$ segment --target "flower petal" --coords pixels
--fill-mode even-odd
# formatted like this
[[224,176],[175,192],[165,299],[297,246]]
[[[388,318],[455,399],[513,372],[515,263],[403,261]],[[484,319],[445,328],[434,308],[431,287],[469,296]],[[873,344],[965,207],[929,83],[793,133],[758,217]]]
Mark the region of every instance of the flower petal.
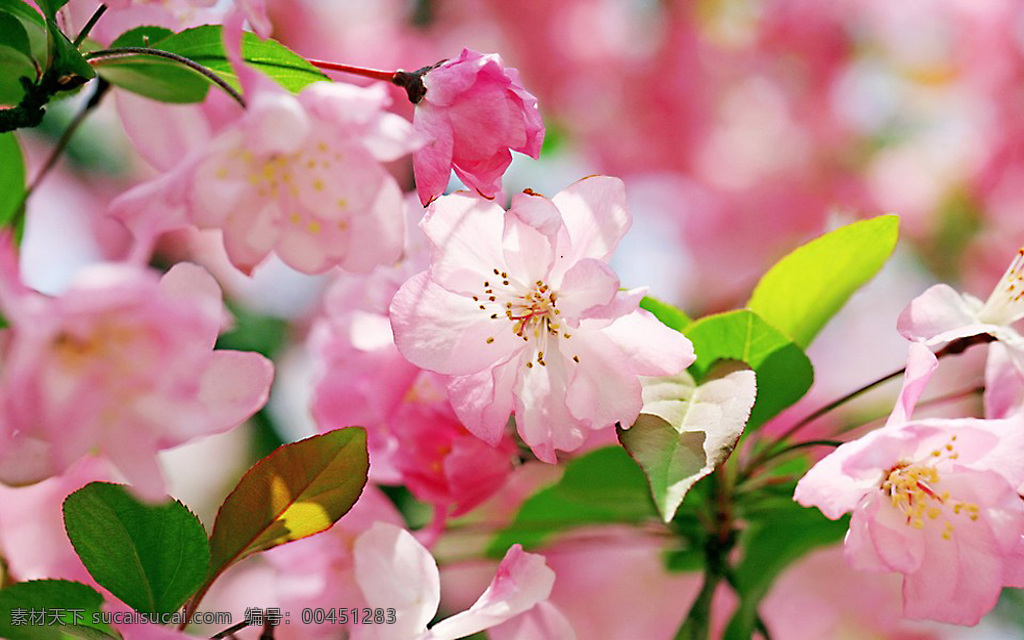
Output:
[[899,316],[897,323],[897,329],[906,339],[924,341],[929,344],[935,344],[953,339],[988,332],[976,317],[981,305],[976,301],[966,298],[947,285],[939,284],[930,288],[909,303]]
[[426,271],[408,280],[396,294],[389,309],[396,344],[403,355],[411,362],[422,368],[448,375],[465,375],[475,373],[507,359],[512,353],[523,348],[524,342],[511,330],[503,317],[494,322],[472,299],[454,293],[434,283]]
[[593,176],[574,183],[553,197],[552,201],[561,212],[568,234],[571,248],[565,256],[566,263],[571,265],[583,258],[593,258],[604,261],[608,260],[631,224],[631,217],[626,207],[625,188],[621,179],[604,176]]
[[543,556],[524,552],[518,544],[511,547],[499,566],[495,578],[477,601],[467,610],[450,617],[436,624],[427,636],[432,640],[453,640],[468,636],[501,623],[532,608],[549,597],[556,575],[547,565]]
[[432,279],[438,284],[453,292],[469,295],[480,294],[485,290],[484,283],[493,279],[494,270],[507,271],[502,244],[505,211],[493,202],[465,192],[459,192],[440,199],[431,205],[421,224],[423,229],[433,246],[430,271]]
[[396,622],[390,625],[380,625],[378,629],[380,639],[408,640],[425,631],[427,625],[436,613],[440,600],[440,579],[436,563],[430,553],[405,529],[378,521],[368,530],[356,539],[353,552],[356,580],[369,606],[396,609]]

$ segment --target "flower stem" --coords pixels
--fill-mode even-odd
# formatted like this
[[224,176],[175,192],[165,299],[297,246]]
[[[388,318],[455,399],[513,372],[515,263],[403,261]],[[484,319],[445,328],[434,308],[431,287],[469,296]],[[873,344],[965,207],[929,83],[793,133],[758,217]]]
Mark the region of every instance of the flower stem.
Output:
[[56,165],[61,155],[68,145],[78,128],[89,114],[96,108],[110,86],[106,81],[100,78],[97,82],[95,91],[83,107],[73,118],[57,142],[53,150],[35,177],[26,189],[16,210],[14,217],[11,222],[11,226],[17,230],[23,227],[27,200],[46,176]]
[[105,60],[122,58],[137,55],[145,55],[164,58],[175,62],[191,69],[202,75],[223,90],[240,105],[245,109],[246,105],[244,98],[229,84],[213,71],[181,55],[157,49],[142,47],[121,47],[99,50],[88,53],[83,56],[92,64],[101,63]]
[[307,59],[310,64],[320,69],[348,73],[376,80],[385,81],[405,89],[410,102],[417,105],[427,92],[426,88],[423,83],[423,76],[448,60],[442,60],[436,63],[411,72],[400,69],[395,71],[390,71],[360,67],[346,64],[314,59]]
[[[783,441],[793,436],[800,430],[835,409],[884,383],[905,373],[907,368],[903,367],[869,383],[855,390],[820,408],[804,418],[784,432],[776,441],[772,443],[766,451],[770,450]],[[753,461],[750,466],[754,465]]]
[[[778,447],[802,429],[833,410],[868,391],[884,383],[905,373],[907,367],[903,367],[865,385],[818,409],[798,422],[769,444],[747,464],[741,476],[746,479],[762,464],[790,448],[785,448],[781,451],[776,451]],[[996,339],[987,333],[955,339],[934,354],[937,359],[962,353],[973,346],[991,342]]]
[[77,48],[81,44],[91,31],[102,15],[106,12],[107,8],[106,4],[101,4],[91,16],[80,32],[75,38],[72,45]]
[[334,62],[307,58],[308,62],[319,69],[342,72],[357,75],[368,78],[388,82],[392,82],[398,71],[388,71],[361,67]]

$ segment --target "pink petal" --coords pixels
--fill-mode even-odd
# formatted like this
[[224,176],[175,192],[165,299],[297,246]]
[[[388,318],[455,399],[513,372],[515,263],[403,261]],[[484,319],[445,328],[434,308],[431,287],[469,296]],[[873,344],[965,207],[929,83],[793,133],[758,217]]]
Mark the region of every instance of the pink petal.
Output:
[[526,224],[510,211],[506,216],[503,240],[504,252],[504,261],[509,271],[524,287],[530,287],[538,280],[547,280],[554,260],[555,248],[552,244],[553,236],[546,235],[532,226]]
[[235,0],[238,7],[254,30],[260,37],[265,39],[270,37],[272,30],[272,25],[266,13],[265,0]]
[[523,365],[518,357],[514,356],[509,360],[490,369],[485,369],[475,374],[454,377],[449,380],[447,388],[450,402],[458,417],[470,432],[493,446],[498,444],[505,432],[509,417],[513,410],[513,388],[516,383],[518,371]]
[[554,451],[558,449],[564,451],[573,451],[582,445],[585,435],[584,427],[570,411],[567,405],[566,389],[568,382],[567,361],[552,353],[547,360],[547,365],[525,368],[525,362],[519,361],[520,373],[515,393],[515,415],[518,432],[540,460],[550,463],[557,462]]
[[381,182],[374,200],[366,212],[352,218],[347,250],[340,264],[346,270],[355,273],[368,273],[380,265],[392,265],[400,259],[403,251],[406,232],[406,216],[402,214],[405,205],[402,193],[396,182],[389,176],[385,176]]
[[497,60],[500,64],[500,58],[495,54],[487,56],[468,49],[463,49],[458,58],[449,61],[424,76],[423,81],[429,95],[428,101],[432,104],[448,106],[456,100],[477,81],[477,75],[482,67],[490,60]]
[[280,236],[280,232],[273,205],[267,205],[248,219],[237,218],[229,219],[223,230],[224,247],[232,264],[247,274],[267,257]]
[[195,322],[193,326],[197,333],[206,335],[208,339],[208,347],[213,347],[220,329],[223,309],[221,287],[207,270],[195,264],[182,262],[173,266],[160,280],[160,289],[172,299],[181,301],[199,308],[202,312],[195,314]]
[[199,105],[173,105],[152,100],[127,91],[117,91],[115,95],[118,113],[125,130],[135,149],[154,167],[164,172],[169,171],[175,167],[192,151],[205,145],[212,136],[211,128]]
[[1016,535],[1011,538],[1019,539],[1024,515],[1019,496],[995,474],[990,472],[958,473],[945,483],[953,496],[981,505],[981,516],[977,522],[953,516],[954,529],[949,539],[941,538],[942,526],[925,527],[926,538],[921,546],[927,550],[927,556],[919,570],[906,576],[904,583],[904,615],[913,618],[926,618],[954,624],[974,625],[995,606],[1003,585],[1003,563],[1015,553],[1016,544],[1004,551],[992,542],[993,529],[1010,527]]
[[201,374],[198,399],[207,409],[209,424],[203,431],[222,431],[235,427],[250,417],[266,403],[274,372],[273,364],[259,353],[224,350],[217,350],[212,353],[208,367]]
[[428,272],[424,272],[408,280],[393,298],[390,315],[396,343],[401,353],[411,362],[422,368],[448,375],[465,375],[478,372],[508,359],[512,353],[522,349],[524,342],[510,329],[503,316],[495,322],[470,298],[455,294],[433,282]]
[[[891,570],[903,573],[911,573],[918,570],[926,560],[926,551],[924,543],[926,532],[914,528],[907,521],[905,514],[887,502],[879,490],[872,503],[873,512],[869,512],[868,533],[881,562]],[[933,528],[935,523],[928,522],[924,528]]]
[[488,637],[494,640],[576,640],[576,633],[567,617],[556,607],[548,601],[542,601],[528,611],[515,617],[500,625],[492,628],[488,632]]
[[355,578],[370,607],[392,608],[396,610],[396,623],[391,625],[382,625],[377,629],[380,638],[393,638],[397,640],[408,640],[423,632],[437,610],[440,600],[440,580],[436,563],[428,551],[405,529],[378,521],[371,528],[356,539],[354,550]]
[[897,322],[897,328],[901,335],[911,340],[920,340],[933,344],[982,333],[987,331],[976,317],[981,305],[972,305],[960,294],[947,285],[941,284],[932,287],[910,302],[900,315]]
[[485,290],[484,283],[493,280],[494,270],[507,271],[501,242],[504,231],[504,210],[492,202],[464,192],[459,192],[439,200],[431,205],[421,224],[433,247],[430,268],[431,278],[438,284],[453,292],[469,295],[479,295]]
[[551,200],[539,194],[528,191],[513,195],[510,207],[505,217],[515,217],[549,237],[553,245],[556,241],[558,232],[562,229],[563,225],[561,213]]
[[695,359],[692,343],[682,334],[665,326],[646,310],[639,309],[617,319],[603,330],[603,334],[617,346],[625,357],[625,361],[631,372],[637,375],[652,376],[675,375],[692,364]]
[[870,529],[870,524],[879,506],[879,501],[876,497],[872,496],[866,499],[866,504],[861,508],[854,510],[850,522],[850,528],[846,535],[844,543],[844,558],[849,565],[859,571],[882,572],[890,572],[891,568],[883,562],[877,551],[871,538]]
[[619,422],[626,426],[630,425],[636,420],[642,406],[642,388],[637,376],[630,371],[624,354],[601,332],[580,332],[573,335],[562,348],[568,361],[570,352],[578,359],[565,396],[565,402],[573,416],[592,429],[607,427]]
[[473,634],[501,623],[532,608],[549,597],[556,575],[547,565],[543,556],[524,552],[520,545],[514,545],[509,550],[499,566],[495,578],[477,601],[467,610],[450,617],[436,624],[427,636],[432,640],[452,640]]
[[845,443],[812,467],[799,481],[794,492],[794,500],[806,507],[818,507],[826,517],[834,520],[855,509],[865,495],[877,490],[882,480],[882,466],[876,467],[873,472],[868,468],[855,476],[846,470],[846,463],[871,448],[877,438],[875,431],[857,440]]
[[586,312],[595,307],[604,307],[612,302],[619,289],[619,279],[609,266],[603,262],[592,259],[585,259],[578,262],[566,272],[559,287],[558,308],[566,318],[574,318],[586,317]]
[[450,180],[454,142],[452,127],[446,111],[439,109],[428,104],[424,104],[416,109],[413,126],[415,135],[428,141],[423,147],[413,153],[413,163],[416,186],[421,203],[426,206],[445,191]]
[[1010,356],[1008,347],[999,342],[995,342],[989,345],[988,358],[986,362],[984,399],[985,417],[991,419],[1006,418],[1021,411],[1024,406],[1024,377]]
[[626,207],[625,188],[621,179],[604,176],[593,176],[574,183],[551,199],[561,212],[571,242],[571,250],[565,257],[566,263],[571,265],[583,258],[593,258],[604,261],[609,259],[619,242],[631,225],[630,215]]
[[885,426],[902,424],[909,421],[918,400],[928,382],[938,366],[938,360],[929,348],[920,342],[912,342],[909,348],[903,386]]
[[104,443],[103,451],[120,471],[131,486],[131,490],[142,499],[151,502],[159,502],[166,499],[166,483],[156,456],[157,448],[151,436],[144,429],[132,432],[122,431],[115,437],[108,437]]

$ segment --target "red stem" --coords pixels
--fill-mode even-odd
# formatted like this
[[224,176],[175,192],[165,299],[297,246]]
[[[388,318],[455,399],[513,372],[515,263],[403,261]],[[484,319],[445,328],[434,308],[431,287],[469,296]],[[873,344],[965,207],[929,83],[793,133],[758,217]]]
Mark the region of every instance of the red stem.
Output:
[[377,80],[392,82],[397,72],[353,66],[334,62],[311,59],[306,59],[314,66],[321,69],[341,72],[353,74]]

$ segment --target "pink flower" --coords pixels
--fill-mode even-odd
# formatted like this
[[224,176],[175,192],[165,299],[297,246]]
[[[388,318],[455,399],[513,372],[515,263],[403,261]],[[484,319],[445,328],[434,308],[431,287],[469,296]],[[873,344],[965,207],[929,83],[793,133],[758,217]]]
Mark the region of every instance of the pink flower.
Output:
[[381,162],[397,159],[416,147],[408,121],[382,110],[389,103],[383,87],[362,88],[340,83],[315,82],[296,96],[246,69],[248,108],[239,119],[187,155],[177,167],[155,180],[135,187],[112,203],[112,214],[126,223],[141,243],[137,254],[148,251],[159,232],[192,224],[201,229],[221,229],[229,259],[246,274],[273,252],[285,263],[303,273],[321,273],[337,265],[351,272],[367,273],[376,265],[394,263],[401,255],[405,228],[401,189]]
[[441,621],[428,630],[426,625],[435,617],[440,600],[440,577],[436,563],[428,551],[406,530],[389,524],[377,523],[356,540],[354,552],[355,578],[369,606],[396,609],[395,625],[366,625],[366,636],[383,640],[452,640],[469,636],[499,624],[528,611],[547,599],[554,583],[555,574],[546,564],[543,556],[524,552],[519,545],[512,546],[499,566],[494,579],[482,595],[469,609]]
[[111,460],[144,498],[161,498],[165,486],[155,453],[197,437],[227,430],[241,423],[265,403],[272,376],[272,363],[256,353],[212,350],[224,317],[219,287],[210,275],[196,265],[178,264],[161,278],[153,271],[128,265],[105,264],[83,270],[71,288],[59,298],[48,298],[22,287],[12,266],[13,257],[7,254],[0,278],[0,304],[9,323],[0,377],[0,481],[16,485],[32,483],[60,473],[91,451]]
[[910,302],[898,319],[898,329],[904,337],[931,346],[942,344],[955,340],[987,334],[996,340],[989,348],[989,358],[986,369],[985,401],[987,418],[1005,417],[1024,408],[1024,339],[1013,325],[1024,317],[1024,249],[1020,249],[1002,277],[984,303],[969,294],[961,294],[944,284],[935,285]]
[[339,280],[326,297],[327,316],[316,322],[309,342],[323,372],[318,378],[312,410],[319,427],[326,430],[357,424],[368,428],[372,479],[378,482],[406,485],[416,497],[435,506],[441,514],[461,515],[489,497],[503,485],[512,468],[515,446],[508,436],[494,448],[473,435],[462,425],[449,403],[442,376],[416,368],[401,356],[394,344],[385,306],[401,283],[394,278],[395,273],[412,274],[405,262],[393,268],[380,268],[368,278],[349,277]]
[[[315,323],[309,342],[322,372],[318,377],[312,411],[319,426],[325,430],[356,424],[367,427],[371,460],[371,480],[387,484],[404,484],[416,497],[435,506],[439,516],[462,514],[483,502],[502,486],[511,470],[515,446],[510,437],[506,437],[494,448],[468,432],[456,415],[447,397],[443,377],[410,364],[396,349],[386,309],[402,283],[429,263],[429,247],[423,231],[413,228],[408,236],[404,258],[398,265],[377,268],[369,277],[341,274],[324,299],[325,315]],[[406,199],[409,218],[422,218],[422,208],[413,198]]]
[[922,341],[929,345],[937,345],[957,339],[986,333],[1019,349],[1024,347],[1024,340],[1012,325],[1024,317],[1024,248],[1021,248],[988,298],[984,303],[969,294],[961,294],[944,284],[935,285],[913,300],[900,315],[897,326],[900,333],[910,340]]
[[457,59],[448,61],[427,72],[422,79],[426,92],[416,106],[413,127],[432,141],[413,155],[415,178],[420,198],[424,206],[444,192],[452,169],[465,184],[487,198],[492,198],[501,190],[501,178],[511,161],[510,149],[538,158],[543,141],[544,128],[535,97],[523,88],[517,70],[504,68],[498,54],[483,55],[465,48]]
[[415,365],[450,376],[447,389],[455,411],[470,431],[494,445],[500,440],[510,413],[514,412],[519,433],[540,459],[553,463],[556,449],[571,451],[581,446],[589,430],[608,429],[616,423],[632,424],[642,407],[640,376],[675,375],[695,359],[689,341],[637,307],[644,290],[619,291],[619,281],[607,262],[630,223],[621,180],[597,176],[574,183],[550,200],[532,193],[517,195],[508,214],[491,202],[463,192],[440,199],[431,206],[421,225],[432,244],[431,267],[404,283],[391,304],[391,320],[397,347]]
[[846,558],[857,570],[902,572],[904,613],[909,618],[923,618],[972,626],[995,605],[1003,586],[1024,586],[1024,505],[1018,492],[1024,481],[1024,425],[1021,420],[937,419],[906,421],[925,381],[934,370],[934,357],[923,345],[913,345],[902,396],[888,424],[855,441],[844,444],[812,468],[797,485],[794,497],[803,506],[817,506],[830,520],[853,512],[845,547]]

